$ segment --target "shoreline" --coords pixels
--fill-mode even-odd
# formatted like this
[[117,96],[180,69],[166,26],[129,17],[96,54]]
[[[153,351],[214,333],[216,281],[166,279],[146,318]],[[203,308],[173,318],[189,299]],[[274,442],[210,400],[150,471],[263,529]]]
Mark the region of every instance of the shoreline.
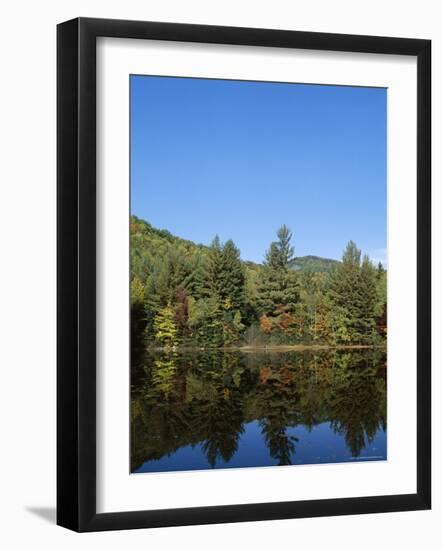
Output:
[[179,352],[188,351],[188,352],[215,351],[222,351],[229,352],[238,351],[247,353],[248,352],[263,351],[278,352],[320,350],[357,350],[380,349],[378,350],[386,349],[386,345],[347,344],[349,345],[324,345],[319,344],[315,345],[301,344],[295,344],[293,345],[252,346],[235,346],[211,348],[207,347],[178,347],[174,348],[152,347],[146,348],[146,351]]

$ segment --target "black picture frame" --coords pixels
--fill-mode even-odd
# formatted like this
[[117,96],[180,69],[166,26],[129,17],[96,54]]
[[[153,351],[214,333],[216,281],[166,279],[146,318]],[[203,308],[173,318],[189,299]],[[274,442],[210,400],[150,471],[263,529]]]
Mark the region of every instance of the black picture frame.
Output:
[[[57,179],[58,183],[57,342],[57,524],[79,532],[293,518],[419,510],[429,509],[431,505],[431,331],[431,258],[431,40],[331,34],[277,30],[82,18],[58,24],[57,33],[58,58],[57,63]],[[109,37],[320,50],[405,55],[417,58],[417,401],[417,493],[367,497],[217,506],[109,513],[96,512],[96,263],[96,37]]]

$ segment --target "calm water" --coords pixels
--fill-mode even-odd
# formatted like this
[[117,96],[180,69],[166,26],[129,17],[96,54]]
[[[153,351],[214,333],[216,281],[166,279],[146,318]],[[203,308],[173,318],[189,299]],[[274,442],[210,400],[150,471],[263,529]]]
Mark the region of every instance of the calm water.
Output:
[[231,352],[153,353],[137,359],[132,374],[131,431],[131,467],[133,472],[153,472],[203,469],[386,460],[386,354],[378,351],[342,351],[321,352]]

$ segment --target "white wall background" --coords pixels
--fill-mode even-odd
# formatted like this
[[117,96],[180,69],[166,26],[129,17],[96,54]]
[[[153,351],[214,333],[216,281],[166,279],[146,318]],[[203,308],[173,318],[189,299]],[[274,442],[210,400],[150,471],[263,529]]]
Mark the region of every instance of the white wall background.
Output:
[[98,543],[110,549],[131,545],[148,545],[152,548],[240,548],[244,545],[258,549],[282,545],[310,548],[368,549],[377,548],[440,548],[442,508],[441,352],[442,316],[441,286],[434,284],[433,328],[434,502],[433,511],[364,516],[296,520],[78,535],[55,526],[55,141],[55,24],[79,16],[150,20],[425,38],[433,39],[433,206],[434,230],[433,253],[433,281],[442,281],[441,234],[442,119],[441,114],[442,80],[442,13],[439,0],[373,0],[363,3],[350,0],[273,1],[247,0],[166,0],[154,2],[137,2],[133,0],[18,1],[2,6],[1,55],[0,148],[2,152],[0,188],[1,259],[0,282],[0,363],[2,376],[0,386],[1,449],[0,456],[0,544],[9,549],[33,546],[49,548],[95,548]]

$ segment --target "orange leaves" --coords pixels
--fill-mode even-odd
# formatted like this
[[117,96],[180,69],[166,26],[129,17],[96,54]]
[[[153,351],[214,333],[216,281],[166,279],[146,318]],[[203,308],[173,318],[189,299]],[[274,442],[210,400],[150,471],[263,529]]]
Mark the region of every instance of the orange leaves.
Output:
[[290,313],[283,311],[279,316],[277,322],[279,328],[284,332],[288,332],[292,328],[295,323],[295,321],[294,317]]
[[272,329],[272,324],[270,320],[267,316],[268,315],[263,314],[260,318],[260,327],[263,332],[267,334],[271,333]]
[[270,367],[266,366],[267,367],[261,367],[259,371],[259,379],[262,384],[266,384],[268,380],[272,374],[272,371]]

